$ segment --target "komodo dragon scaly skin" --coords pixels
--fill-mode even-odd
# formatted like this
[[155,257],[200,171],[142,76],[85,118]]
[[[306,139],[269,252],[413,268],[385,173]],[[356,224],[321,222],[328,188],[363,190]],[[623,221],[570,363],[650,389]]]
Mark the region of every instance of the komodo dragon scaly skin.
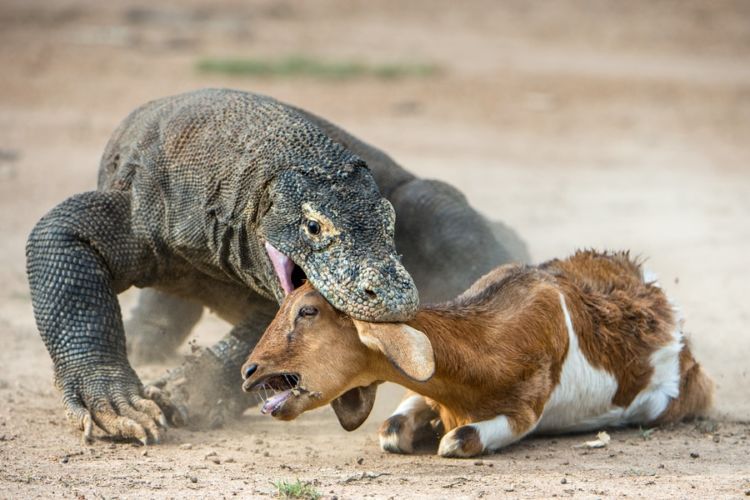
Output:
[[[179,426],[189,414],[208,413],[212,424],[245,408],[250,403],[241,393],[237,375],[242,361],[271,320],[283,296],[306,278],[337,308],[360,320],[399,321],[412,317],[418,304],[417,290],[393,246],[395,229],[404,262],[430,297],[453,294],[497,264],[526,255],[511,230],[498,226],[509,247],[516,247],[515,255],[497,242],[488,223],[469,207],[462,195],[445,184],[417,179],[386,156],[319,118],[266,97],[238,91],[208,89],[156,100],[134,111],[116,131],[103,153],[97,191],[75,195],[48,212],[33,229],[27,245],[27,267],[36,322],[54,363],[55,374],[69,418],[89,437],[94,423],[110,435],[157,443],[168,420]],[[235,326],[228,336],[167,377],[170,391],[143,386],[127,359],[125,335],[117,295],[131,286],[146,287],[128,329],[128,339],[143,352],[156,323],[167,341],[152,338],[154,351],[172,349],[184,339],[206,305]],[[339,404],[337,414],[347,410]]]

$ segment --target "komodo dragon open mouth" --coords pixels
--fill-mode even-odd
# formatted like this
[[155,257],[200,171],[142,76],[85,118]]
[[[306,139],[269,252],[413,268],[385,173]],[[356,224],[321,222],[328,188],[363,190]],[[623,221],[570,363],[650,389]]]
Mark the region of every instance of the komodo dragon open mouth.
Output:
[[305,272],[290,258],[274,247],[273,245],[266,241],[265,247],[285,296],[300,286],[308,279]]

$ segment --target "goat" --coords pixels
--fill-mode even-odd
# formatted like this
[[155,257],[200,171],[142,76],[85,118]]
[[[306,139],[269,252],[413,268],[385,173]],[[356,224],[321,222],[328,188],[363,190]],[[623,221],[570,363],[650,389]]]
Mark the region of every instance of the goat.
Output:
[[290,294],[243,367],[244,390],[274,389],[274,394],[263,403],[262,412],[283,420],[292,420],[303,412],[330,403],[348,411],[350,418],[338,416],[347,431],[357,427],[369,416],[378,382],[392,381],[411,390],[380,430],[381,449],[397,453],[412,453],[416,439],[439,418],[445,433],[440,440],[438,454],[447,457],[468,457],[500,449],[533,432],[554,433],[586,431],[608,426],[660,424],[698,415],[710,407],[714,385],[692,355],[681,330],[682,321],[657,282],[649,280],[627,252],[607,253],[580,251],[567,259],[550,261],[538,266],[506,265],[491,271],[453,301],[421,307],[415,318],[405,324],[369,323],[355,320],[334,309],[308,284]]

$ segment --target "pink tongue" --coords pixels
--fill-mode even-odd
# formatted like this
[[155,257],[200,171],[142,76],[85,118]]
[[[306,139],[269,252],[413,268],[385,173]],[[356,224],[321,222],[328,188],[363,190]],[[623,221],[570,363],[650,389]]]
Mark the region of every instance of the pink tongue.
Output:
[[267,399],[264,404],[261,410],[261,413],[266,414],[271,413],[279,407],[291,394],[291,388],[275,395]]
[[291,275],[294,267],[294,262],[268,242],[265,242],[265,247],[285,294],[291,293],[294,289],[291,279]]

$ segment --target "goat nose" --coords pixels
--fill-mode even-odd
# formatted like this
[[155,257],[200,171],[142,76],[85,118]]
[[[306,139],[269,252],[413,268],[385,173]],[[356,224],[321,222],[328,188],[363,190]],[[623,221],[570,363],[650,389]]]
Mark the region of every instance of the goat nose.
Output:
[[257,370],[258,366],[258,365],[254,363],[249,365],[244,369],[243,374],[243,379],[247,379],[252,376],[255,371]]

